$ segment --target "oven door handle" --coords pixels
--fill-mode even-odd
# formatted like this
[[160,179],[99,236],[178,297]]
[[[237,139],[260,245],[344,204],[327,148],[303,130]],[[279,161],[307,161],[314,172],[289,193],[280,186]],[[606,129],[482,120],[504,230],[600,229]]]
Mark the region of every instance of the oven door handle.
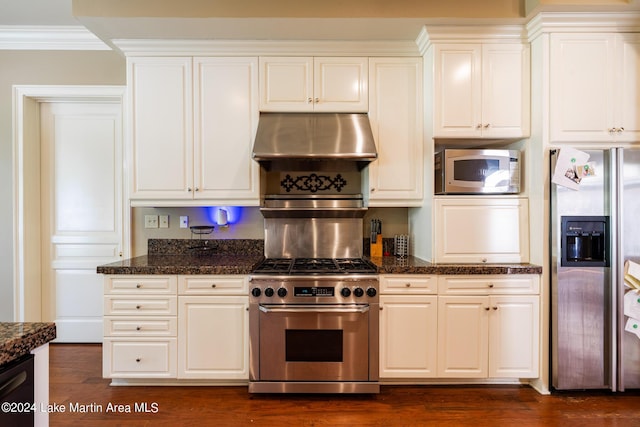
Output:
[[308,305],[291,307],[293,306],[275,306],[271,305],[267,306],[263,305],[259,305],[259,310],[265,313],[365,313],[369,311],[369,305],[346,306],[340,305],[313,305]]

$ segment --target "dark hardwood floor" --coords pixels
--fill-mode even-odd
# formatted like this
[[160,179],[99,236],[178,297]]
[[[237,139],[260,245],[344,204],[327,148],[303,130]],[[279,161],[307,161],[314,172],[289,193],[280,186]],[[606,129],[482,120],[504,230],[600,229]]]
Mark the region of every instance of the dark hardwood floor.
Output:
[[[250,395],[245,387],[112,387],[101,375],[101,345],[51,344],[50,349],[50,402],[66,409],[65,413],[50,413],[51,426],[241,426],[462,426],[590,426],[640,426],[640,393],[574,392],[545,396],[528,387],[506,386],[384,386],[380,395]],[[122,405],[121,409],[131,408],[132,413],[107,413],[108,405]],[[148,412],[135,412],[135,404],[146,404]]]

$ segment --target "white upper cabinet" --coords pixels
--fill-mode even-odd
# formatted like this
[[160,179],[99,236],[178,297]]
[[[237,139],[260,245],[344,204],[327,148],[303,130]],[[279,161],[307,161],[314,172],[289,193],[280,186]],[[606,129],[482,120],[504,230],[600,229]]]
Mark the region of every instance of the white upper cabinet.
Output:
[[581,33],[550,35],[550,142],[626,142],[637,141],[640,137],[640,109],[638,101],[640,97],[640,86],[637,81],[640,70],[640,36],[635,34]]
[[530,131],[530,55],[528,45],[517,43],[474,43],[437,43],[434,48],[434,137],[439,138],[516,138],[528,136]]
[[259,117],[258,106],[258,58],[194,58],[194,198],[225,201],[231,204],[242,204],[247,205],[258,204],[259,196],[259,164],[252,159],[251,154]]
[[371,58],[369,62],[370,89],[369,116],[379,157],[368,166],[368,182],[369,206],[421,206],[423,198],[423,111],[422,58]]
[[529,262],[529,233],[528,198],[462,196],[458,197],[443,196],[434,198],[434,230],[435,248],[434,263],[520,263]]
[[284,112],[368,112],[368,59],[363,57],[260,57],[260,82],[261,86],[260,111]]
[[133,168],[130,173],[131,187],[131,198],[180,199],[192,198],[192,194],[187,191],[192,185],[193,138],[192,117],[192,58],[157,58],[132,58],[128,65],[128,81],[131,140],[131,161]]
[[128,59],[128,81],[130,94],[132,163],[131,179],[133,204],[140,203],[190,205],[213,203],[259,205],[259,166],[251,160],[251,150],[258,120],[258,58],[236,58],[146,57]]

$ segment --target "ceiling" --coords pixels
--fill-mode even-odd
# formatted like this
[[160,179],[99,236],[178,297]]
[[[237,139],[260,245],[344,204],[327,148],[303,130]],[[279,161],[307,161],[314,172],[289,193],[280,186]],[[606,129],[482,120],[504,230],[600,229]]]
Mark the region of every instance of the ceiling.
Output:
[[324,0],[184,0],[178,2],[174,0],[0,0],[0,26],[82,26],[109,44],[116,39],[174,39],[297,40],[415,40],[424,24],[450,23],[497,24],[524,23],[531,12],[543,7],[558,10],[580,6],[582,10],[638,10],[640,0],[483,0],[480,8],[477,0]]

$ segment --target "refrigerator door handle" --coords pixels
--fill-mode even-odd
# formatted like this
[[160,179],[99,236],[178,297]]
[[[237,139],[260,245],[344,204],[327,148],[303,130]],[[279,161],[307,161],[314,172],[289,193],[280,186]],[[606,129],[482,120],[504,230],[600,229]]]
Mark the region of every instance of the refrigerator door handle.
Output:
[[624,289],[619,289],[624,277],[624,260],[619,259],[623,251],[623,235],[624,237],[622,214],[619,208],[623,202],[623,152],[623,148],[612,148],[610,158],[611,165],[609,169],[611,173],[610,180],[610,222],[610,228],[612,237],[611,246],[611,295],[612,301],[611,326],[612,374],[612,391],[624,391],[624,385],[621,367],[622,357],[622,330],[619,326],[623,324],[623,299]]

